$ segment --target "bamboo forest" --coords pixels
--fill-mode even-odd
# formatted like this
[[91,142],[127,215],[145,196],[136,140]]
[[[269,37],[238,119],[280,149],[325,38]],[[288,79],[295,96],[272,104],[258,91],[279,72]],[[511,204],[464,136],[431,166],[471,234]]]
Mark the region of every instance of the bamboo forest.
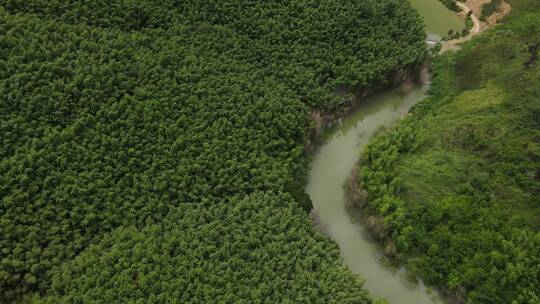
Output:
[[288,0],[2,0],[0,10],[0,303],[263,303],[452,304],[540,304],[540,34],[540,2],[536,0]]

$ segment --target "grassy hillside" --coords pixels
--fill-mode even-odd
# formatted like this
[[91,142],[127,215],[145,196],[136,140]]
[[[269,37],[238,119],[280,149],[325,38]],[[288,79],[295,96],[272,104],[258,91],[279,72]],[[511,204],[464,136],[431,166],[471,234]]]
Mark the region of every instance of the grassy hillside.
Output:
[[366,87],[381,83],[394,70],[415,65],[425,57],[424,35],[420,18],[406,2],[390,1],[337,2],[333,1],[144,1],[78,1],[9,0],[0,2],[0,143],[0,303],[14,303],[32,300],[56,303],[108,303],[123,302],[152,303],[192,301],[199,302],[273,302],[370,303],[357,277],[344,269],[335,245],[313,230],[305,209],[310,207],[296,178],[304,172],[303,144],[310,126],[308,114],[310,106],[331,111],[338,99],[331,93],[338,84]]
[[367,206],[384,218],[388,234],[387,241],[397,247],[397,256],[406,260],[409,268],[431,285],[448,288],[467,303],[540,303],[540,63],[537,59],[540,43],[540,7],[536,1],[516,1],[512,2],[513,12],[504,23],[466,44],[462,50],[436,58],[433,67],[434,77],[430,97],[415,107],[413,113],[395,128],[376,138],[363,153],[360,166],[361,174],[360,183],[367,192]]

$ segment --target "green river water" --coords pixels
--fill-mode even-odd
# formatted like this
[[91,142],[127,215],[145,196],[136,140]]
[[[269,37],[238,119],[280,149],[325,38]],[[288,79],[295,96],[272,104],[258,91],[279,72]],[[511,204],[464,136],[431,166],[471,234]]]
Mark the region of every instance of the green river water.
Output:
[[[382,253],[380,247],[370,239],[364,227],[350,216],[346,208],[344,185],[357,161],[363,148],[380,127],[389,126],[405,114],[416,103],[424,98],[427,90],[427,84],[390,90],[362,101],[359,107],[324,131],[322,135],[322,142],[315,153],[312,163],[306,190],[312,199],[316,220],[321,229],[338,244],[342,257],[350,270],[360,275],[365,281],[365,287],[374,297],[387,299],[396,304],[423,304],[444,303],[437,293],[429,291],[422,283],[413,285],[408,282],[404,271],[389,268],[381,262]],[[411,0],[414,6],[426,20],[427,32],[437,35],[441,35],[456,27],[463,26],[463,21],[436,0]]]
[[465,21],[454,12],[448,9],[438,0],[409,0],[414,8],[420,13],[424,19],[428,35],[428,39],[436,41],[447,35],[449,30],[460,31],[465,27]]

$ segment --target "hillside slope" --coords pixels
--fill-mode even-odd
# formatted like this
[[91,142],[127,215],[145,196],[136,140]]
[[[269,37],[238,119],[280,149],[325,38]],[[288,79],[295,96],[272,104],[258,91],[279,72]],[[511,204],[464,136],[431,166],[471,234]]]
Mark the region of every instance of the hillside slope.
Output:
[[413,114],[405,119],[395,128],[374,139],[362,155],[359,168],[361,172],[359,180],[365,200],[365,206],[384,219],[388,250],[407,262],[408,267],[430,285],[447,288],[465,303],[540,303],[540,63],[537,58],[540,47],[540,7],[537,1],[512,1],[513,11],[504,23],[469,42],[458,53],[449,53],[435,59],[433,66],[434,77],[430,97],[415,107]]

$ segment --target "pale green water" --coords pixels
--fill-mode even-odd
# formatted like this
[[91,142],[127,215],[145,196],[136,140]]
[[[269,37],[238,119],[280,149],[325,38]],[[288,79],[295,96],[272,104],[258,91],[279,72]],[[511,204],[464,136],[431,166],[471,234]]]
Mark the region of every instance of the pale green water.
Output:
[[[306,190],[313,202],[314,212],[321,227],[338,244],[342,256],[351,271],[360,275],[365,281],[365,287],[374,297],[385,298],[394,304],[434,304],[445,303],[436,293],[429,292],[424,285],[411,286],[407,281],[404,271],[391,269],[381,264],[381,248],[370,239],[362,225],[350,217],[345,206],[345,194],[344,185],[357,161],[363,148],[379,128],[390,125],[407,113],[410,108],[425,97],[427,85],[407,89],[403,88],[391,90],[364,100],[354,112],[335,123],[333,127],[326,130],[322,137],[323,141],[314,156]],[[437,0],[410,0],[412,4],[425,19],[429,39],[437,40],[446,35],[449,29],[460,30],[464,28],[464,22],[456,13],[449,10]]]
[[410,107],[425,97],[427,86],[417,86],[409,89],[394,89],[365,100],[355,112],[339,121],[323,135],[323,143],[315,154],[310,173],[308,185],[306,190],[312,199],[315,213],[322,228],[328,236],[335,240],[339,246],[343,258],[351,271],[360,275],[365,281],[365,287],[373,296],[389,299],[391,303],[402,304],[442,303],[436,294],[430,294],[423,285],[417,286],[409,286],[403,271],[394,271],[382,264],[380,260],[381,255],[379,246],[367,237],[364,227],[350,217],[345,207],[345,191],[343,186],[349,176],[359,157],[361,150],[380,127],[390,125],[406,113]]
[[417,10],[424,19],[429,39],[438,40],[447,35],[449,30],[460,31],[464,29],[465,25],[465,21],[454,12],[448,9],[438,0],[409,0],[414,8]]

